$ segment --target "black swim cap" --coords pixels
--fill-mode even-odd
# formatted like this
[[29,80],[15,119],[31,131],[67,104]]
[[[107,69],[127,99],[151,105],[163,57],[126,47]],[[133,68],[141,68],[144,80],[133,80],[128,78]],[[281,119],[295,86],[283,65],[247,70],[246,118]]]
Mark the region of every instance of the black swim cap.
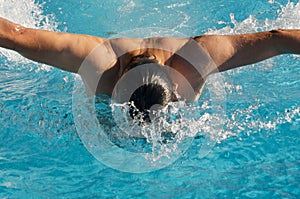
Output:
[[134,91],[130,98],[129,102],[130,106],[129,113],[132,118],[140,121],[141,122],[151,122],[150,115],[150,108],[154,105],[166,106],[169,102],[174,101],[176,98],[172,90],[172,82],[167,74],[162,70],[161,66],[156,59],[151,59],[145,56],[140,56],[138,57],[134,57],[132,62],[129,65],[130,69],[142,65],[152,63],[156,64],[150,64],[149,67],[152,67],[152,70],[145,70],[145,73],[141,74],[143,79],[143,84]]

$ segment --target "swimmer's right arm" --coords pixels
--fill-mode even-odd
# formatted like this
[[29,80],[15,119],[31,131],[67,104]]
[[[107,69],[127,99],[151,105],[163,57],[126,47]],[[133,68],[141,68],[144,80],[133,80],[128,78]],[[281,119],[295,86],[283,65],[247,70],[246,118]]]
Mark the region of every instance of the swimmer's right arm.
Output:
[[105,40],[105,39],[93,36],[76,34],[63,33],[41,30],[26,28],[22,26],[11,22],[5,19],[0,17],[0,47],[10,49],[16,51],[25,57],[34,61],[51,65],[64,70],[71,72],[77,73],[81,64],[86,57],[94,48]]

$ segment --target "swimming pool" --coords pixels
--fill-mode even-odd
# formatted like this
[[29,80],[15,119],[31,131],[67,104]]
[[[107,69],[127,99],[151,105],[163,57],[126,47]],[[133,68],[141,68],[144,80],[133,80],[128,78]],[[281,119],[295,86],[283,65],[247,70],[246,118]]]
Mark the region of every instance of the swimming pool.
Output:
[[[99,197],[118,198],[130,197],[147,198],[231,198],[235,197],[250,198],[298,198],[300,194],[299,182],[300,174],[299,124],[300,120],[299,89],[299,77],[300,63],[299,56],[286,55],[278,57],[253,65],[223,73],[226,92],[226,121],[223,126],[222,136],[208,155],[200,159],[198,155],[203,139],[196,139],[182,157],[170,165],[160,170],[139,174],[125,173],[110,168],[97,161],[82,144],[76,132],[76,126],[72,112],[72,99],[74,84],[74,78],[71,74],[25,60],[15,54],[1,49],[0,66],[0,122],[1,126],[0,143],[0,197],[5,198],[51,198],[55,197],[78,198],[95,198]],[[232,33],[253,32],[278,28],[300,28],[300,4],[295,1],[244,1],[237,4],[232,1],[163,1],[127,0],[106,2],[101,0],[75,2],[70,0],[61,2],[57,0],[38,1],[26,0],[12,1],[0,0],[0,15],[28,26],[56,30],[97,35],[104,37],[112,37],[124,31],[136,28],[159,27],[178,31],[186,35],[194,35],[206,33]],[[209,97],[207,88],[201,100],[205,102]]]

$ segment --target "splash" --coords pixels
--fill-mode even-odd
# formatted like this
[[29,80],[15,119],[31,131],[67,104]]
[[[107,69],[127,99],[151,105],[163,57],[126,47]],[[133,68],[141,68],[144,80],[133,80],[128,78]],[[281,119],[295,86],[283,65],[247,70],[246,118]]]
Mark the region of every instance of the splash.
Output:
[[120,12],[126,13],[130,13],[135,9],[136,5],[134,1],[132,0],[125,0],[123,5],[118,7],[117,10]]
[[[238,136],[243,133],[249,135],[253,133],[257,133],[263,131],[268,131],[268,132],[276,130],[280,125],[289,124],[293,126],[293,128],[299,128],[299,124],[297,123],[299,116],[299,106],[293,106],[282,112],[276,111],[276,114],[269,116],[261,115],[260,111],[263,109],[267,109],[266,104],[258,99],[256,99],[252,104],[247,107],[239,108],[229,111],[224,128],[224,132],[219,137],[219,141],[225,140],[234,136]],[[299,29],[300,27],[299,20],[300,22],[300,1],[296,4],[289,2],[285,5],[280,5],[281,8],[275,12],[278,16],[275,20],[271,20],[267,18],[262,20],[258,19],[258,15],[250,15],[246,20],[239,22],[235,20],[234,13],[230,14],[231,22],[225,28],[218,30],[209,29],[206,34],[236,34],[249,33],[263,31],[267,31],[275,29]],[[228,94],[228,99],[231,94],[237,99],[244,95],[244,99],[250,99],[255,97],[246,92],[243,85],[237,85],[226,82],[226,91]],[[260,63],[259,63],[248,66],[248,69],[259,70],[259,72],[270,70],[276,65],[275,59],[270,59]],[[224,74],[235,75],[245,72],[245,68],[239,68]],[[227,22],[220,21],[221,25]],[[277,2],[271,1],[268,3],[275,3]],[[297,55],[293,55],[293,57],[298,57]],[[273,96],[269,96],[271,99]]]
[[[239,95],[248,95],[244,91],[242,85],[234,85],[228,84],[220,85],[227,76],[222,74],[217,74],[209,76],[204,94],[199,102],[192,105],[184,104],[170,104],[170,107],[159,113],[157,119],[154,123],[150,124],[145,128],[138,125],[134,125],[128,117],[128,106],[125,104],[111,104],[111,111],[103,111],[103,113],[109,113],[114,112],[117,117],[109,119],[108,114],[100,115],[92,122],[87,122],[96,125],[95,127],[86,128],[84,120],[83,112],[76,113],[78,116],[79,132],[96,132],[83,142],[90,143],[87,147],[92,154],[102,162],[108,163],[112,168],[116,168],[123,171],[138,172],[143,172],[164,167],[181,155],[189,145],[192,139],[197,135],[204,136],[204,140],[199,153],[199,158],[206,156],[210,151],[216,142],[220,142],[230,137],[235,136],[244,131],[249,132],[256,130],[271,130],[288,120],[281,120],[281,115],[276,119],[270,119],[266,121],[261,118],[257,118],[261,104],[242,107],[232,112],[226,113],[222,112],[226,107],[226,103],[228,94],[224,92],[224,88],[230,93],[236,93]],[[231,25],[220,30],[208,31],[208,33],[229,34],[236,33],[255,32],[263,30],[272,29],[279,25],[282,28],[287,28],[283,24],[290,19],[286,15],[286,9],[289,9],[290,14],[298,11],[300,6],[290,3],[278,10],[278,18],[274,20],[259,20],[254,15],[241,22],[237,22],[234,18],[234,14],[231,14]],[[138,37],[144,37],[145,31],[140,28],[137,34],[137,30],[125,32],[114,37],[131,35],[130,36],[138,34]],[[124,164],[133,159],[138,167],[129,167]],[[111,157],[119,156],[120,160],[107,160]],[[102,128],[105,123],[111,123],[106,127]],[[269,61],[269,67],[272,67],[273,62]],[[291,117],[293,118],[297,117],[297,112]],[[103,134],[96,135],[100,130]],[[79,93],[76,88],[74,94]],[[117,126],[114,122],[114,118],[118,124]],[[102,149],[108,154],[103,154]],[[74,97],[77,100],[81,97]],[[149,165],[146,160],[150,160]],[[86,139],[83,135],[82,140]],[[146,31],[152,33],[155,31]],[[156,31],[157,33],[161,33],[161,31]],[[101,123],[101,127],[97,127]],[[78,103],[78,106],[83,103]]]
[[281,5],[281,9],[274,13],[278,16],[275,20],[271,20],[267,18],[263,20],[258,19],[258,15],[251,15],[245,20],[240,22],[236,21],[234,13],[230,13],[230,23],[225,22],[223,21],[219,21],[219,24],[229,24],[225,28],[218,30],[214,29],[210,29],[206,34],[236,34],[249,33],[263,31],[267,31],[275,29],[300,29],[299,19],[300,21],[300,3],[295,4],[292,2],[290,2],[285,5]]
[[[212,103],[208,96],[204,96],[198,104],[189,105],[184,103],[170,106],[169,112],[162,112],[162,117],[158,118],[157,122],[157,126],[150,126],[151,131],[146,131],[138,127],[146,141],[142,143],[137,143],[129,143],[127,139],[115,140],[116,136],[109,138],[114,142],[118,142],[119,146],[128,147],[127,150],[142,152],[149,150],[153,151],[146,157],[154,162],[165,157],[170,158],[172,152],[180,154],[188,143],[184,143],[185,138],[189,139],[194,137],[199,133],[208,137],[212,140],[219,142],[233,136],[235,136],[245,131],[250,132],[257,129],[270,130],[275,129],[279,125],[287,123],[295,123],[295,128],[297,128],[295,121],[299,121],[299,106],[294,107],[283,113],[279,113],[272,118],[266,118],[267,120],[261,118],[248,120],[258,115],[257,110],[265,106],[259,103],[245,108],[241,108],[234,111],[227,118],[221,113],[212,113],[215,107]],[[299,28],[300,14],[300,3],[296,4],[290,2],[286,6],[281,6],[281,10],[278,10],[278,18],[274,20],[266,19],[261,21],[254,15],[249,16],[246,20],[239,22],[235,20],[233,12],[230,16],[231,18],[231,24],[220,30],[210,30],[206,32],[209,34],[230,34],[250,32],[254,32],[279,28]],[[0,0],[0,16],[10,19],[27,27],[51,30],[57,30],[57,24],[54,19],[54,15],[43,15],[43,4],[36,3],[32,0],[20,0],[16,1]],[[13,52],[0,49],[0,53],[7,57],[8,60],[20,63],[29,63],[26,59]],[[242,85],[236,85],[228,83],[225,86],[228,93],[238,93],[238,95],[247,95]],[[172,112],[179,113],[179,117],[167,122],[166,115],[172,115]],[[172,139],[167,139],[170,137],[162,136],[161,132],[169,132],[177,132]],[[208,80],[207,85],[219,83],[213,80],[216,76]],[[220,132],[215,130],[225,123],[224,131]],[[183,4],[171,4],[169,8],[185,6]],[[126,105],[121,105],[113,104],[112,108],[119,106],[126,110]],[[274,62],[270,60],[264,63],[272,67]],[[206,152],[204,147],[199,157],[204,157]],[[124,124],[126,128],[131,127],[127,120]],[[215,92],[222,95],[222,91]],[[135,7],[134,3],[129,6]],[[207,142],[208,146],[213,143]],[[162,32],[159,32],[160,37]]]
[[[83,143],[94,156],[97,159],[109,167],[125,172],[140,173],[153,171],[167,166],[183,155],[185,151],[189,148],[193,140],[196,135],[205,136],[199,156],[201,158],[208,154],[219,138],[224,120],[224,109],[219,107],[224,101],[224,95],[221,97],[215,94],[223,92],[218,91],[218,87],[214,90],[212,87],[219,85],[210,85],[209,95],[203,104],[182,101],[174,103],[169,103],[166,107],[155,112],[151,118],[151,123],[141,124],[144,120],[132,119],[129,115],[129,103],[122,104],[113,102],[108,96],[87,97],[84,87],[80,78],[76,76],[75,85],[73,95],[73,115],[76,115],[75,120],[77,131]],[[211,77],[213,83],[219,78],[219,76]]]
[[[182,155],[189,147],[195,136],[199,133],[205,136],[205,140],[200,151],[200,157],[207,155],[213,147],[222,127],[223,122],[221,118],[224,114],[225,104],[224,96],[225,98],[223,79],[220,73],[210,77],[211,81],[206,85],[207,100],[207,106],[203,106],[196,103],[185,103],[185,101],[172,103],[163,108],[151,107],[149,115],[151,123],[147,123],[142,120],[139,120],[139,116],[132,121],[128,116],[129,108],[127,104],[134,91],[147,82],[157,81],[149,79],[153,74],[165,80],[165,86],[172,91],[174,85],[168,81],[169,75],[177,78],[180,83],[176,90],[179,98],[190,100],[194,99],[196,94],[189,82],[184,76],[174,69],[168,66],[161,67],[154,63],[150,63],[137,66],[129,71],[121,77],[113,88],[111,106],[111,110],[102,109],[106,106],[101,104],[101,98],[96,104],[94,99],[84,100],[84,96],[79,96],[81,88],[80,82],[76,81],[79,86],[75,86],[73,94],[73,113],[78,134],[84,144],[94,157],[109,167],[123,171],[136,173],[147,172],[162,168],[172,163]],[[207,73],[206,69],[210,70],[216,67],[208,54],[193,40],[186,39],[184,45],[177,49],[176,47],[171,49],[156,42],[149,42],[148,48],[163,49],[167,51],[173,52],[186,59],[195,69],[201,76]],[[80,67],[79,74],[83,74],[83,79],[92,82],[88,84],[88,90],[94,94],[96,91],[94,85],[104,85],[108,82],[103,82],[99,83],[102,74],[96,75],[92,75],[89,59],[98,53],[107,52],[105,44],[101,44],[88,56]],[[168,35],[178,35],[178,33],[171,30],[147,28],[148,29],[136,29],[118,34],[124,36],[141,34],[137,37],[146,37],[164,33]],[[114,63],[116,57],[121,57],[125,52],[129,52],[142,47],[132,45],[125,51],[119,51],[102,65],[107,64]],[[196,53],[197,57],[190,56],[191,52]],[[93,104],[99,106],[100,110],[95,109]],[[112,39],[112,44],[119,39]],[[111,157],[119,157],[117,160]],[[137,165],[135,168],[131,165]]]

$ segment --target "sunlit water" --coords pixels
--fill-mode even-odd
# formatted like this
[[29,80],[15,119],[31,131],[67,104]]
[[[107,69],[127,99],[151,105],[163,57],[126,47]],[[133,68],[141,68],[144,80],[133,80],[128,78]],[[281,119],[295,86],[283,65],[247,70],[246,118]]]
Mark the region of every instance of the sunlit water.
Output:
[[[225,85],[226,96],[223,103],[226,115],[214,115],[210,89],[215,83],[216,78],[212,77],[205,88],[202,96],[190,113],[193,117],[181,123],[195,129],[202,129],[198,132],[191,131],[189,137],[196,136],[191,145],[178,160],[162,170],[141,174],[122,173],[105,166],[94,158],[83,145],[78,137],[72,111],[72,98],[75,79],[73,75],[47,66],[31,62],[9,51],[0,50],[0,122],[1,126],[0,143],[0,197],[20,197],[25,198],[30,196],[51,198],[59,196],[64,196],[69,198],[82,197],[164,197],[232,198],[233,197],[296,198],[300,196],[299,181],[300,166],[299,135],[300,109],[299,102],[299,56],[286,55],[270,59],[260,63],[226,72],[221,75]],[[227,34],[262,31],[277,28],[300,28],[300,5],[295,1],[289,3],[284,1],[243,1],[237,5],[229,1],[220,1],[216,3],[205,1],[187,1],[179,3],[175,1],[153,2],[128,0],[105,2],[100,1],[75,3],[71,1],[19,1],[0,0],[0,15],[29,27],[91,34],[106,37],[111,37],[134,28],[160,27],[190,35],[209,33]],[[217,143],[205,158],[199,157],[200,150],[208,134],[216,139]],[[148,152],[154,149],[146,141],[146,146],[138,149],[143,143],[128,145],[126,150],[143,150]],[[159,151],[164,145],[156,145],[156,158],[167,153]],[[214,133],[212,125],[222,123],[222,130]],[[181,134],[189,132],[182,129]]]

